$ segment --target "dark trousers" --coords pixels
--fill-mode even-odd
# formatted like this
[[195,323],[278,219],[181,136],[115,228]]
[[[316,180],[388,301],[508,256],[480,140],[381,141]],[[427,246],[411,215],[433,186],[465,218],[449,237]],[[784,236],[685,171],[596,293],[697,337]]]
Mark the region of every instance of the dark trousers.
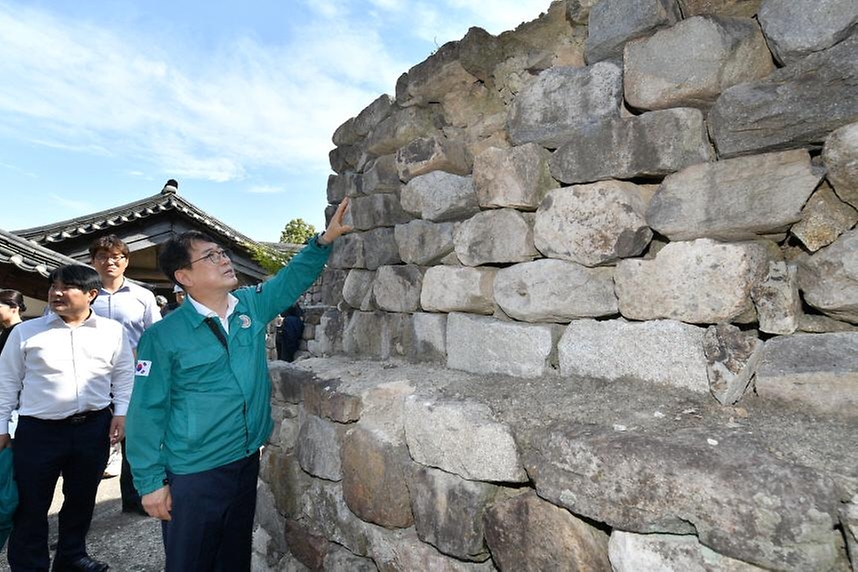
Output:
[[23,416],[19,418],[14,445],[14,471],[19,494],[19,504],[15,514],[7,554],[12,572],[47,571],[49,567],[48,530],[47,516],[59,476],[62,475],[64,501],[58,517],[58,540],[56,561],[70,562],[87,555],[85,540],[92,518],[97,490],[107,462],[109,445],[109,430],[112,418],[110,411],[106,409],[77,424],[67,422],[47,421]]
[[133,484],[133,479],[130,466],[127,459],[126,450],[126,441],[122,438],[121,445],[122,458],[121,462],[120,483],[121,501],[123,509],[135,509],[141,507],[141,498]]
[[252,534],[256,500],[256,491],[259,468],[259,452],[248,457],[211,470],[185,475],[176,475],[168,472],[172,502],[171,520],[162,522],[166,559],[166,572],[207,572],[212,571],[237,572],[250,571]]

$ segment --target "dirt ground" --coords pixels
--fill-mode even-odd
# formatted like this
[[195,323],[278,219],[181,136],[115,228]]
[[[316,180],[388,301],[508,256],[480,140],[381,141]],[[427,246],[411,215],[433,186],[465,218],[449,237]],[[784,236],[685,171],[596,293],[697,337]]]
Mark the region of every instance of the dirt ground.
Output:
[[[109,563],[112,571],[123,572],[158,572],[163,570],[164,560],[159,520],[134,514],[122,513],[118,477],[102,480],[99,489],[92,523],[87,542],[88,551],[91,557]],[[62,504],[61,482],[60,480],[49,515],[50,541],[51,548],[55,547],[57,531],[57,514]],[[9,568],[4,549],[0,555],[0,571],[7,572]]]

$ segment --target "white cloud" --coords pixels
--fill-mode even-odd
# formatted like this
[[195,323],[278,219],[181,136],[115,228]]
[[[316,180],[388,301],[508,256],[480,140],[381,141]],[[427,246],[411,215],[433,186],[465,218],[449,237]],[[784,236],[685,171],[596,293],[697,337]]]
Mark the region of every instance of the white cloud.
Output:
[[332,132],[344,121],[359,112],[382,93],[392,93],[397,77],[419,61],[409,61],[405,45],[415,33],[436,46],[464,35],[478,9],[507,30],[547,9],[547,1],[513,0],[493,1],[489,7],[462,0],[440,3],[369,0],[372,7],[349,0],[329,0],[306,2],[318,19],[301,22],[276,46],[248,37],[231,37],[210,52],[200,53],[178,39],[153,37],[135,30],[103,27],[68,17],[61,18],[17,2],[13,9],[0,0],[0,111],[5,119],[0,131],[37,144],[83,152],[129,158],[177,176],[223,182],[241,180],[256,168],[279,169],[283,174],[297,171],[327,173]]
[[281,194],[285,192],[283,188],[269,185],[259,185],[257,186],[252,186],[243,191],[250,194]]

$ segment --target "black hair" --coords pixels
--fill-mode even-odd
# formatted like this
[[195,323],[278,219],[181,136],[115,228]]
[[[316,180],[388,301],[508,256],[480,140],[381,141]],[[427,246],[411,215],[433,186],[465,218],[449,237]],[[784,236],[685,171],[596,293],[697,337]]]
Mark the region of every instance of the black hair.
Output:
[[184,232],[168,240],[164,245],[158,259],[159,267],[162,273],[176,285],[185,288],[175,279],[175,272],[180,269],[189,267],[191,263],[191,252],[194,242],[204,242],[217,243],[214,239],[207,234],[194,230]]
[[26,309],[23,296],[19,291],[11,289],[2,289],[0,292],[0,302],[11,307],[17,307],[22,314]]
[[110,234],[98,238],[90,245],[89,250],[90,257],[94,258],[99,251],[110,252],[114,250],[119,250],[126,258],[129,254],[129,249],[124,241],[114,234]]
[[85,292],[101,289],[102,284],[101,280],[95,269],[87,266],[76,264],[71,264],[58,267],[50,273],[48,280],[49,287],[55,283],[61,283],[67,286],[75,287]]

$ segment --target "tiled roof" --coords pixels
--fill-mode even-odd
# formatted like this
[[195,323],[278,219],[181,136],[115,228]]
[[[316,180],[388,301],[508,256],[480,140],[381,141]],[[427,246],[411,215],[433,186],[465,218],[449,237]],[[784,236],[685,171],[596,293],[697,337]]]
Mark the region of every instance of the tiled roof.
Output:
[[80,264],[80,262],[30,241],[7,231],[0,229],[0,264],[11,264],[27,272],[37,273],[47,278],[52,270],[67,264]]
[[240,233],[201,210],[177,194],[176,188],[171,179],[160,193],[153,196],[120,206],[84,216],[47,225],[14,231],[16,235],[27,238],[41,245],[55,243],[119,226],[155,215],[166,211],[175,210],[198,222],[217,235],[225,238],[234,243],[248,243],[258,245],[256,241]]

